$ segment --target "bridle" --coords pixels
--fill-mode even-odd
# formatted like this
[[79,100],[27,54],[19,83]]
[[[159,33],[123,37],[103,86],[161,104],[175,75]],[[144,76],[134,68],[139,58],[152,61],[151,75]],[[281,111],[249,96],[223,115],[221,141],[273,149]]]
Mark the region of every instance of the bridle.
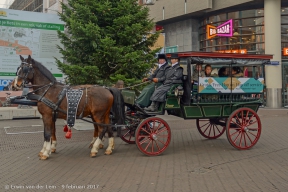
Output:
[[[17,74],[16,75],[22,79],[23,79],[23,83],[25,84],[29,83],[27,79],[28,75],[32,72],[34,75],[34,70],[32,64],[27,63],[26,58],[25,60],[21,62],[20,66],[17,71]],[[21,76],[20,74],[19,74],[21,70],[23,71]]]

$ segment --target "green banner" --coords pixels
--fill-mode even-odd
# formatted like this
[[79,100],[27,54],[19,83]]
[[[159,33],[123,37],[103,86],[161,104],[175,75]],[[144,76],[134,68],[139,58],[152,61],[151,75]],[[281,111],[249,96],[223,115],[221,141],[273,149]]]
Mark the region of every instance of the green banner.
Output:
[[165,53],[173,53],[178,52],[178,46],[172,46],[168,47],[165,47]]
[[14,20],[0,19],[0,26],[7,26],[11,27],[28,28],[38,29],[51,30],[57,30],[64,31],[64,24],[58,24],[48,23],[34,22],[24,21]]
[[[15,76],[16,78],[16,72],[0,72],[0,76]],[[54,77],[63,77],[63,74],[53,74]]]
[[53,74],[54,77],[63,77],[63,74]]
[[0,76],[16,76],[16,71],[14,72],[0,72]]

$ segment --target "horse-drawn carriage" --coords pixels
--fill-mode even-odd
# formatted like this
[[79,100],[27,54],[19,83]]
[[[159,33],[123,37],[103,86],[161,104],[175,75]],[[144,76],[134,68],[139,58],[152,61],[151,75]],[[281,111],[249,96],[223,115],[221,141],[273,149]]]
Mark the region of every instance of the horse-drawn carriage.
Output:
[[[173,84],[167,94],[166,101],[160,105],[157,112],[146,112],[135,103],[136,96],[134,91],[127,89],[120,90],[116,88],[109,88],[96,85],[90,85],[68,86],[57,82],[52,73],[42,64],[29,57],[25,59],[20,55],[21,63],[17,72],[17,80],[15,84],[20,87],[29,82],[34,90],[20,97],[11,98],[12,103],[37,106],[43,120],[44,128],[44,145],[39,154],[40,158],[44,160],[48,158],[50,153],[56,151],[56,137],[55,122],[57,118],[67,119],[68,127],[64,128],[67,138],[71,138],[71,129],[74,125],[75,119],[82,119],[90,116],[94,127],[93,139],[90,145],[91,149],[90,157],[95,157],[99,149],[103,148],[102,139],[105,133],[108,132],[109,144],[104,154],[111,154],[114,147],[114,142],[111,124],[111,109],[114,116],[114,121],[123,141],[130,143],[136,143],[141,152],[150,156],[162,154],[171,142],[171,131],[168,123],[156,115],[162,115],[166,112],[170,115],[178,116],[184,119],[196,119],[196,126],[201,135],[209,139],[215,139],[219,137],[226,131],[227,138],[233,147],[243,150],[253,147],[259,139],[262,127],[260,119],[256,112],[263,102],[262,97],[252,97],[256,94],[263,96],[264,78],[220,77],[198,77],[198,85],[191,85],[191,64],[210,64],[214,66],[223,66],[230,69],[234,66],[243,66],[255,68],[262,65],[262,69],[272,59],[272,55],[260,55],[226,54],[198,52],[178,53],[183,69],[183,84]],[[24,98],[31,101],[20,100]]]
[[[196,125],[199,132],[203,137],[210,139],[215,139],[221,136],[225,131],[229,142],[234,147],[241,150],[249,149],[255,145],[260,137],[262,128],[260,119],[256,112],[263,103],[263,99],[264,79],[252,77],[232,77],[231,73],[228,77],[198,77],[198,85],[191,84],[191,65],[196,64],[209,64],[215,67],[220,66],[230,69],[235,66],[242,67],[250,67],[254,70],[257,66],[261,66],[264,70],[264,65],[269,63],[272,56],[268,55],[227,54],[202,52],[186,52],[178,54],[183,68],[183,84],[173,84],[171,88],[168,92],[166,101],[160,105],[157,112],[148,112],[140,108],[135,102],[136,96],[134,90],[122,90],[122,94],[126,105],[130,110],[126,111],[126,118],[127,126],[121,130],[121,136],[122,140],[130,144],[136,144],[140,151],[145,154],[150,156],[162,154],[170,143],[171,137],[171,131],[169,126],[166,121],[155,115],[162,115],[165,113],[186,119],[196,119]],[[167,54],[168,58],[171,55]]]

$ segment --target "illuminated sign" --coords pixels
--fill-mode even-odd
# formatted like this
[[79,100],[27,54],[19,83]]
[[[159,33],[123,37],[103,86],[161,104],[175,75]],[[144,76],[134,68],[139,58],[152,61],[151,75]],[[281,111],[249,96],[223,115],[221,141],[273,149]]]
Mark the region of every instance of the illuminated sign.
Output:
[[288,48],[283,48],[283,54],[284,56],[288,56]]
[[247,54],[247,49],[239,49],[237,50],[226,50],[216,51],[214,52],[223,53],[236,53],[243,54]]
[[216,36],[222,36],[229,37],[233,36],[233,31],[232,27],[233,25],[233,21],[232,19],[224,23],[217,27],[211,25],[207,25],[206,27],[207,33],[207,39],[210,39]]

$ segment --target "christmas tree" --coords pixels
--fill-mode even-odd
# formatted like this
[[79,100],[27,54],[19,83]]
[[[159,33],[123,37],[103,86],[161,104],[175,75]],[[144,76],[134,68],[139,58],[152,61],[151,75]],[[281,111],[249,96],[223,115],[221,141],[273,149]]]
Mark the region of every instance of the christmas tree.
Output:
[[159,36],[159,32],[151,34],[154,24],[153,20],[149,19],[149,9],[145,6],[138,5],[138,0],[68,0],[68,5],[62,4],[63,13],[59,13],[60,18],[66,23],[65,27],[66,29],[65,33],[57,32],[64,48],[58,47],[63,56],[64,63],[57,59],[57,64],[60,70],[67,75],[71,84],[95,84],[110,85],[118,80],[123,80],[125,84],[134,83],[140,80],[146,74],[156,61],[155,55],[160,49],[152,51],[149,47],[153,46]]

